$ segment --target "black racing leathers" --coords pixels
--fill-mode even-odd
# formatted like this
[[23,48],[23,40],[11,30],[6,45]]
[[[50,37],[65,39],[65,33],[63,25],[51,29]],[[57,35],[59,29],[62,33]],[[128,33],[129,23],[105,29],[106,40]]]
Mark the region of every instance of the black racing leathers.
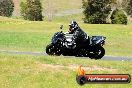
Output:
[[87,38],[87,34],[80,28],[76,29],[72,34],[73,34],[73,38],[75,39],[73,39],[76,44],[80,44],[84,42]]

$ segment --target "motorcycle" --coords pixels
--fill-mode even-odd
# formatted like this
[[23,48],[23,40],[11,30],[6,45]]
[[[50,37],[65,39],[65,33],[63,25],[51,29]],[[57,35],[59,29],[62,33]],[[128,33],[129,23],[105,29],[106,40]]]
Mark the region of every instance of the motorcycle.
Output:
[[[88,36],[87,38],[83,43],[77,44],[74,42],[73,34],[66,33],[62,33],[64,32],[62,31],[55,33],[53,37],[52,36],[51,44],[47,45],[46,49],[46,53],[49,55],[53,55],[58,56],[62,55],[65,56],[69,56],[84,57],[88,57],[92,59],[101,59],[105,54],[105,48],[104,50],[103,46],[105,43],[105,41],[106,37],[102,36],[90,36],[92,37]],[[63,29],[63,25],[59,28],[62,29]]]

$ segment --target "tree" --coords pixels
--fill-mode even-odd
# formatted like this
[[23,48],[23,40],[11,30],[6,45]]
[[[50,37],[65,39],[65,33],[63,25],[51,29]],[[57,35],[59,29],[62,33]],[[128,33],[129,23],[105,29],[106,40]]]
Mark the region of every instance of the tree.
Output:
[[127,24],[128,20],[127,21],[127,17],[122,10],[117,9],[115,10],[114,10],[111,16],[111,23],[114,24]]
[[21,2],[20,7],[21,5],[21,15],[22,15],[24,19],[34,21],[42,21],[43,20],[42,11],[42,6],[40,0],[26,0],[26,2]]
[[132,18],[132,0],[128,0],[128,3],[126,8],[125,9],[128,15],[130,15]]
[[100,24],[107,23],[106,20],[108,16],[109,15],[111,10],[111,5],[110,7],[111,0],[86,0],[88,1],[82,0],[84,11],[83,11],[85,18],[84,17],[84,22],[89,23],[96,24]]
[[14,10],[14,4],[12,0],[0,0],[0,16],[5,16],[9,17],[13,15],[12,14]]

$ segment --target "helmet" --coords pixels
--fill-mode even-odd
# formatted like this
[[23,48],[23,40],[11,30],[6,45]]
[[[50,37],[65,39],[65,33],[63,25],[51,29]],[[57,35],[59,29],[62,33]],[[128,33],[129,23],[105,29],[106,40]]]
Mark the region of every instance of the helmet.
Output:
[[72,30],[75,30],[79,27],[76,21],[71,21],[71,23],[69,25]]

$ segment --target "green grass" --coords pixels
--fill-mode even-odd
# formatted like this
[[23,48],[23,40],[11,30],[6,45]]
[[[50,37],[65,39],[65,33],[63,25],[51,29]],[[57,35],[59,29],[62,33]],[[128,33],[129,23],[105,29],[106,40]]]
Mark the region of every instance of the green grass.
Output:
[[[60,31],[59,28],[59,27],[62,23],[64,26],[64,30],[62,31],[66,32],[68,30],[68,26],[70,18],[69,19],[65,19],[69,17],[65,17],[55,18],[55,20],[51,22],[46,21],[38,22],[34,22],[15,19],[10,18],[6,18],[0,17],[0,49],[3,50],[12,50],[25,51],[44,52],[45,52],[45,48],[47,44],[49,44],[54,33]],[[121,25],[103,24],[86,24],[82,23],[81,18],[78,18],[82,15],[81,14],[79,15],[75,15],[69,16],[71,17],[71,21],[74,16],[75,16],[81,28],[87,33],[91,36],[94,35],[100,35],[105,36],[107,37],[106,41],[106,45],[104,46],[106,50],[106,55],[125,56],[132,56],[132,34],[132,26],[131,24],[125,25]]]
[[[76,82],[75,78],[77,73],[76,71],[76,67],[80,65],[83,65],[83,67],[91,68],[90,70],[86,70],[87,73],[94,74],[100,73],[107,74],[128,74],[132,75],[132,64],[131,62],[115,61],[109,61],[98,60],[95,61],[95,60],[76,58],[58,57],[40,56],[36,56],[16,55],[12,55],[2,54],[1,52],[0,57],[0,84],[1,88],[63,88],[61,87],[66,88],[131,88],[132,86],[132,84],[114,84],[116,85],[110,84],[90,84],[82,86],[79,86]],[[97,68],[102,68],[100,69],[95,69]]]

